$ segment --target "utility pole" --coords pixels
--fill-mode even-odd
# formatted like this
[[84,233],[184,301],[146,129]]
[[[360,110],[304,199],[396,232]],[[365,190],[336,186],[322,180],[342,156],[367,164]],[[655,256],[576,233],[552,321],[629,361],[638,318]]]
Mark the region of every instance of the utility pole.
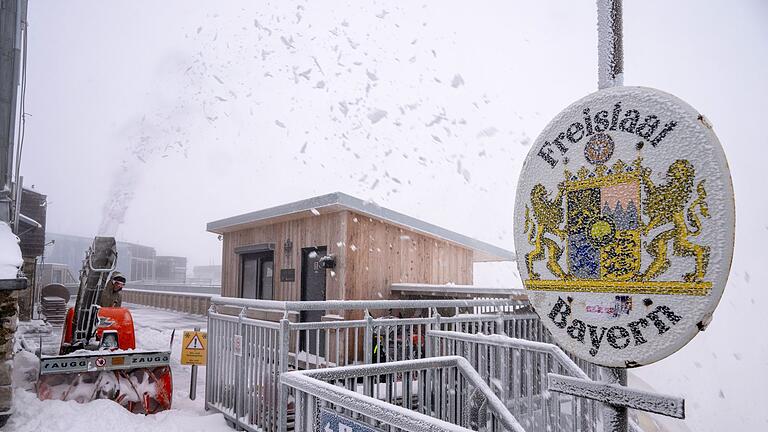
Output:
[[0,220],[9,223],[14,222],[14,216],[15,206],[13,202],[20,193],[12,194],[14,170],[14,155],[16,144],[22,53],[22,32],[26,23],[27,0],[0,0]]

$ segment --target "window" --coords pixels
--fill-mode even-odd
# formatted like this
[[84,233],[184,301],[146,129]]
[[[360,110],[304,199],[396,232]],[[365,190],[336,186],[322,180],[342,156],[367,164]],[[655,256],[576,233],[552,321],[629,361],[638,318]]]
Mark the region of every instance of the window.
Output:
[[241,254],[241,293],[243,298],[248,298],[270,300],[274,299],[274,263],[272,250],[265,252]]

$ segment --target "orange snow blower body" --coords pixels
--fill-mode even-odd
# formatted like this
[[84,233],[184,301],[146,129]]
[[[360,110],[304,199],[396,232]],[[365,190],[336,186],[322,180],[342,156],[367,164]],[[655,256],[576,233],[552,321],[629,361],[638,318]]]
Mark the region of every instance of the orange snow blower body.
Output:
[[117,256],[114,237],[97,237],[88,252],[81,273],[80,286],[75,307],[68,310],[63,330],[59,356],[41,356],[37,392],[39,399],[74,400],[82,403],[97,399],[111,399],[134,413],[152,414],[171,408],[172,394],[172,378],[170,364],[170,351],[156,351],[136,350],[136,342],[132,315],[128,309],[119,307],[101,307],[97,305],[99,295],[115,266]]
[[[104,331],[116,331],[118,338],[118,349],[123,350],[135,349],[135,337],[133,320],[130,312],[127,308],[117,307],[100,307],[98,313],[99,325],[96,331],[96,339],[101,341]],[[74,318],[74,308],[69,308],[66,317],[64,330],[62,334],[62,346],[72,345],[72,329]]]

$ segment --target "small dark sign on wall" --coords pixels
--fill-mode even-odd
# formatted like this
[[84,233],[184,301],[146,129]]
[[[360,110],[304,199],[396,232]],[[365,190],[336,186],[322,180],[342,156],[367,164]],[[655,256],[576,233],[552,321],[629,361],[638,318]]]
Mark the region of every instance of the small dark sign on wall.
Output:
[[295,280],[295,269],[281,269],[280,274],[280,281],[283,282],[294,282]]

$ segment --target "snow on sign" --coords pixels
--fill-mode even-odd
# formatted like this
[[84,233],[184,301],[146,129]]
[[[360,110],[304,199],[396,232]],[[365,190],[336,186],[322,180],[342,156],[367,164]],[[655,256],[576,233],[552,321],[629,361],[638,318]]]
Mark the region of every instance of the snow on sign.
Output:
[[315,429],[324,432],[375,432],[379,429],[374,429],[358,421],[352,420],[332,410],[321,408],[319,420],[320,424],[320,429]]
[[200,331],[184,331],[182,341],[181,364],[188,365],[206,365],[207,353],[207,333]]
[[634,367],[658,361],[681,348],[709,323],[725,287],[733,253],[735,213],[732,183],[723,149],[707,120],[682,100],[655,89],[635,87],[614,87],[588,95],[562,111],[542,132],[526,159],[518,185],[515,209],[515,244],[520,275],[540,318],[561,347],[587,361],[610,367]]

